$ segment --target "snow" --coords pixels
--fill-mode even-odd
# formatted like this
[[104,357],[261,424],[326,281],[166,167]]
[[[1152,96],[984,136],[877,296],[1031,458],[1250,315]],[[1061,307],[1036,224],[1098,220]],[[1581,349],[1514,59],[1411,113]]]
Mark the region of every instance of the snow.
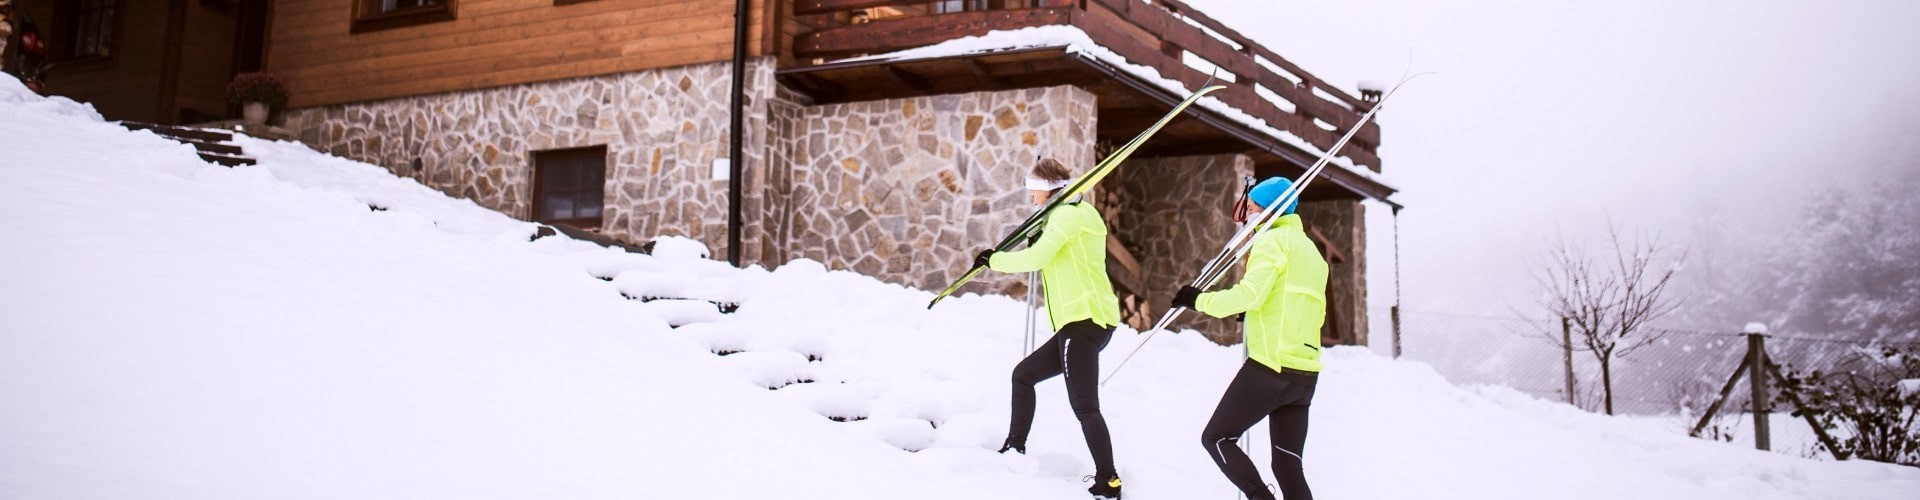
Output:
[[1766,334],[1768,331],[1767,325],[1760,322],[1749,322],[1743,329],[1743,333],[1748,334]]
[[[1198,89],[1188,89],[1179,81],[1164,77],[1151,67],[1128,63],[1124,57],[1094,42],[1084,31],[1072,26],[1052,25],[1009,30],[992,31],[980,36],[962,37],[931,45],[887,53],[847,58],[829,62],[886,61],[899,61],[996,52],[1045,47],[1065,47],[1068,52],[1094,58],[1102,63],[1138,77],[1154,85],[1179,94],[1186,94]],[[1213,97],[1205,97],[1196,102],[1197,106],[1211,110],[1230,120],[1243,124],[1315,156],[1324,156],[1325,152],[1307,141],[1289,132],[1273,127],[1266,122]],[[1328,162],[1353,174],[1377,183],[1390,186],[1383,175],[1343,156],[1333,158]],[[1314,95],[1352,111],[1346,103],[1317,88]],[[1274,94],[1269,99],[1285,100]],[[1289,103],[1280,107],[1290,109],[1294,106]]]
[[665,259],[690,260],[697,260],[709,258],[710,253],[704,244],[688,238],[676,236],[664,236],[653,239],[654,245],[651,255]]
[[[292,143],[237,139],[261,164],[232,170],[201,162],[189,147],[103,122],[82,104],[29,97],[10,78],[0,82],[0,235],[0,317],[0,498],[1081,498],[1091,466],[1059,380],[1044,382],[1029,456],[993,454],[1006,430],[1008,374],[1020,353],[1024,304],[1003,296],[963,295],[926,310],[929,294],[801,259],[775,268],[735,269],[656,244],[656,255],[626,254],[558,236],[529,241],[534,226],[434,192],[374,166],[333,158]],[[1327,351],[1305,466],[1316,490],[1328,498],[1908,498],[1920,488],[1920,470],[1867,462],[1821,462],[1681,436],[1656,423],[1598,416],[1501,388],[1451,386],[1429,367],[1344,347]],[[1185,332],[1159,336],[1101,394],[1129,499],[1228,498],[1235,494],[1198,446],[1199,433],[1242,354]],[[1102,355],[1111,368],[1143,338],[1123,327]],[[674,295],[631,301],[621,293],[652,281]],[[1256,463],[1267,463],[1265,430],[1252,436]],[[723,314],[711,300],[723,294],[739,307]]]

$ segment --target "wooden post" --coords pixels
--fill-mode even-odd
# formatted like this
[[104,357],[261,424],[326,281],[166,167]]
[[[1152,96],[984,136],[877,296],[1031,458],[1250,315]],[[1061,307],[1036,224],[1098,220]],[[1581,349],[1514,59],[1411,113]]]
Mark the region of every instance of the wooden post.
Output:
[[1716,399],[1710,405],[1690,431],[1689,436],[1698,437],[1700,433],[1709,422],[1729,396],[1737,383],[1749,368],[1751,361],[1750,357],[1742,359],[1740,364],[1726,382]]
[[1770,450],[1769,412],[1771,407],[1768,390],[1768,373],[1764,348],[1764,329],[1757,331],[1750,327],[1746,330],[1749,341],[1748,365],[1752,367],[1749,380],[1751,391],[1750,404],[1754,414],[1754,437],[1756,449]]
[[1570,319],[1562,317],[1563,341],[1563,357],[1565,369],[1565,388],[1568,404],[1578,407],[1575,395],[1576,384],[1573,363],[1571,343],[1571,330]]
[[[1823,445],[1831,452],[1836,460],[1846,460],[1850,457],[1839,448],[1834,440],[1820,424],[1815,419],[1812,414],[1803,412],[1806,406],[1792,391],[1782,391],[1782,395],[1786,397],[1790,403],[1803,410],[1801,415],[1805,421],[1814,432]],[[1769,358],[1768,367],[1769,373],[1776,379],[1786,379],[1779,370],[1777,365],[1772,364]]]

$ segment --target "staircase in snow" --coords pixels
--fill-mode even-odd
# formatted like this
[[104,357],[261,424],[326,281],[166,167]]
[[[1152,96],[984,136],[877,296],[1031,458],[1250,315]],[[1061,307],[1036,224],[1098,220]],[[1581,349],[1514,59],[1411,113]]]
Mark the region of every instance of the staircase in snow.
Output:
[[230,167],[255,164],[257,160],[246,155],[240,146],[232,144],[232,132],[216,129],[194,128],[128,121],[119,123],[124,127],[133,130],[147,130],[166,138],[193,146],[203,160]]

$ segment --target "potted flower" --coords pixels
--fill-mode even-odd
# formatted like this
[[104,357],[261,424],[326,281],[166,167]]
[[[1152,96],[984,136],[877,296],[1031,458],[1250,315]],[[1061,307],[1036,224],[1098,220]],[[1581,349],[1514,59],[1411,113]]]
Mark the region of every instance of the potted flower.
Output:
[[237,74],[227,87],[229,102],[241,105],[245,122],[254,125],[265,124],[271,109],[285,104],[287,97],[286,89],[280,79],[266,72],[252,72]]

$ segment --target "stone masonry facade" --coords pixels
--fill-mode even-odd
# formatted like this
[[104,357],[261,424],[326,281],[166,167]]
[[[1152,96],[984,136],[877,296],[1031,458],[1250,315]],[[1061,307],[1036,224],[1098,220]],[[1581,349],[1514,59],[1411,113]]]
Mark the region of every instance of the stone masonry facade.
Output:
[[[1164,314],[1176,288],[1193,280],[1201,268],[1238,229],[1231,219],[1231,206],[1242,188],[1243,179],[1254,174],[1253,161],[1244,155],[1213,155],[1180,157],[1132,159],[1102,185],[1100,203],[1115,237],[1138,261],[1140,290],[1129,290],[1147,303],[1143,309],[1150,323]],[[1172,327],[1195,329],[1220,342],[1236,341],[1241,336],[1240,323],[1188,312]],[[1215,290],[1237,281],[1240,272],[1236,268]]]
[[1365,207],[1357,200],[1335,199],[1302,202],[1298,210],[1306,226],[1324,246],[1330,245],[1334,250],[1322,249],[1329,263],[1329,280],[1326,292],[1329,315],[1322,338],[1339,344],[1364,345],[1368,343],[1365,232]]
[[[286,111],[286,124],[306,144],[335,155],[376,164],[437,189],[521,219],[532,219],[533,153],[540,151],[606,145],[609,154],[602,233],[630,242],[658,235],[686,236],[706,243],[718,255],[724,255],[727,217],[727,181],[715,175],[715,160],[726,158],[730,68],[726,63],[683,67]],[[764,58],[750,62],[744,167],[751,171],[765,171],[773,61]],[[760,192],[750,181],[747,192]],[[749,242],[763,234],[748,233]]]
[[[783,199],[770,201],[781,208],[770,222],[783,244],[775,259],[807,258],[919,288],[938,290],[967,268],[976,252],[989,247],[1033,211],[1022,182],[1037,156],[1051,156],[1080,171],[1093,164],[1095,102],[1092,94],[1072,86],[859,102],[801,108],[794,144]],[[963,291],[1023,294],[1024,278],[988,272]]]
[[[1047,154],[1075,166],[1092,165],[1095,107],[1093,94],[1068,86],[816,106],[773,82],[771,58],[750,62],[744,147],[743,262],[774,266],[800,257],[911,286],[938,289],[965,270],[974,252],[989,245],[1028,214],[1021,181],[1036,155]],[[315,149],[381,166],[434,188],[518,218],[531,219],[533,156],[538,151],[598,146],[609,149],[602,234],[633,243],[658,235],[688,236],[725,255],[728,182],[715,174],[715,161],[727,157],[729,68],[725,63],[682,67],[288,111],[285,125]],[[1024,278],[988,273],[963,291],[1024,294]]]

